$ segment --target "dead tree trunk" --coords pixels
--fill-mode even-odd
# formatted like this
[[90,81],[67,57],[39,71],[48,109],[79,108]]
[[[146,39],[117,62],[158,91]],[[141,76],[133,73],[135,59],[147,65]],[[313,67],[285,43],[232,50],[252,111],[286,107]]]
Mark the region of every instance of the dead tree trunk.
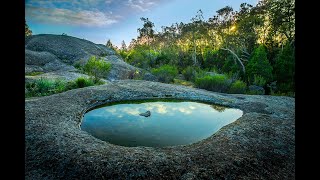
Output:
[[229,51],[238,61],[242,67],[242,70],[245,75],[245,67],[239,57],[231,50],[227,48],[220,48],[223,50]]
[[194,31],[192,34],[193,40],[194,49],[193,54],[193,60],[194,66],[197,66],[197,62],[196,53],[196,44],[194,35]]

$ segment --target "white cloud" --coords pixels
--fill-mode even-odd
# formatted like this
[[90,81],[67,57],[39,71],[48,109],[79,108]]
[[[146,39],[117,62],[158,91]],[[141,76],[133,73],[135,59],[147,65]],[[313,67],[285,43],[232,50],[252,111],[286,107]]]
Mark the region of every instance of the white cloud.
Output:
[[143,12],[150,11],[150,8],[154,5],[155,5],[157,0],[128,0],[127,4],[125,4],[135,10],[141,11]]
[[91,11],[90,10],[74,11],[68,9],[52,8],[35,7],[27,6],[26,9],[26,16],[31,18],[36,21],[40,22],[44,22],[60,24],[78,25],[81,26],[103,26],[112,24],[117,22],[117,18],[108,14],[108,15],[97,10]]
[[114,108],[110,108],[106,109],[106,111],[113,114],[117,112],[117,109],[113,107]]
[[138,13],[149,12],[154,6],[167,0],[100,0],[49,0],[29,0],[25,2],[26,6],[26,17],[33,20],[34,22],[50,24],[55,24],[72,25],[94,27],[105,26],[116,23],[127,16],[129,16],[134,13]]
[[140,108],[130,107],[126,107],[120,110],[123,112],[131,115],[138,115],[142,112],[139,111]]
[[149,110],[155,110],[157,113],[164,114],[168,112],[167,109],[167,108],[164,104],[156,103],[152,103],[154,104],[150,104],[146,105],[146,108]]
[[191,114],[192,112],[192,110],[186,108],[180,107],[182,108],[178,108],[179,111],[185,114]]

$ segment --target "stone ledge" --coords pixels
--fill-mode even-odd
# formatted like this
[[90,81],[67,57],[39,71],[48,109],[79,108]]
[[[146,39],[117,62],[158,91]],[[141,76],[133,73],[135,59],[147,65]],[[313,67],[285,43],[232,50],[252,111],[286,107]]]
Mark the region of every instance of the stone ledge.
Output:
[[[231,94],[216,93],[188,87],[146,81],[132,80],[114,81],[106,85],[71,90],[66,92],[45,97],[35,98],[25,101],[25,146],[26,164],[25,179],[295,179],[295,99],[287,97]],[[78,128],[83,113],[90,108],[104,103],[124,100],[164,98],[169,97],[190,100],[196,100],[238,108],[244,111],[244,115],[234,122],[222,128],[218,132],[206,139],[189,145],[158,148],[148,147],[126,147],[114,145],[95,138]]]

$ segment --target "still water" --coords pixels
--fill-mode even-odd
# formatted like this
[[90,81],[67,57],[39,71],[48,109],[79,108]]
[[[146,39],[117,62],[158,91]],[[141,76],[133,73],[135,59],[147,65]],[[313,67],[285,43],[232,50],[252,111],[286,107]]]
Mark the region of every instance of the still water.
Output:
[[[141,146],[158,147],[190,144],[206,138],[210,136],[226,125],[233,122],[237,119],[242,116],[243,112],[241,110],[196,102],[180,101],[171,101],[141,102],[135,101],[125,104],[118,104],[110,105],[91,110],[85,114],[80,128],[97,138],[117,145],[128,146]],[[147,111],[150,111],[150,116],[147,117],[138,115]]]

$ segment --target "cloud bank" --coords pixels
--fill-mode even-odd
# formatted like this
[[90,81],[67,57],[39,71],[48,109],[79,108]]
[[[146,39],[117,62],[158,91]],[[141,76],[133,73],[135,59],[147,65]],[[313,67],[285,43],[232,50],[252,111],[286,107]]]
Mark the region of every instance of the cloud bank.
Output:
[[42,0],[30,0],[26,2],[26,17],[34,22],[52,24],[58,24],[79,26],[96,27],[107,26],[118,22],[125,18],[131,15],[130,13],[141,13],[150,11],[154,7],[160,3],[168,0],[99,0],[54,0],[50,1]]

